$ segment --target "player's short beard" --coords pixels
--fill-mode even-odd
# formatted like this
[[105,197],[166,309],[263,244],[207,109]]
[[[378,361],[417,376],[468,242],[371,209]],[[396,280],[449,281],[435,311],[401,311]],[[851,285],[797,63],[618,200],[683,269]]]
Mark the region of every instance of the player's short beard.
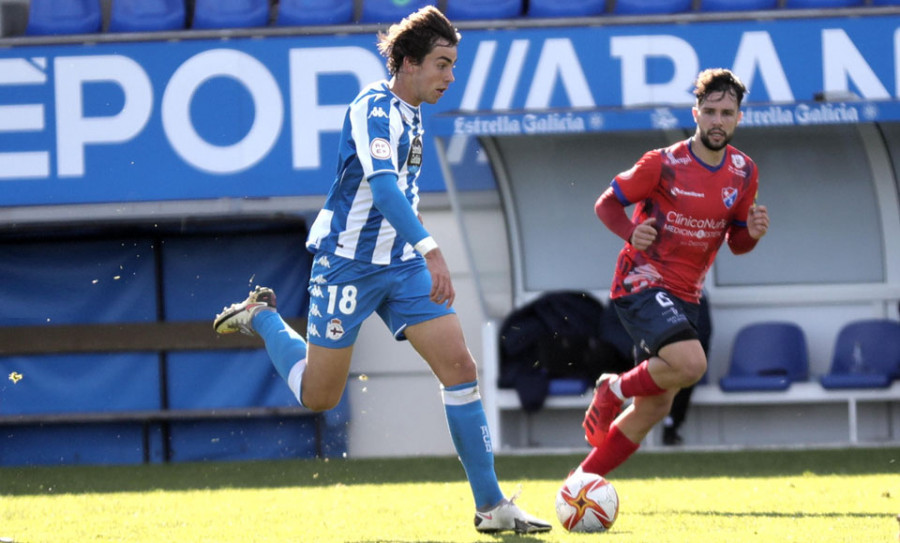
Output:
[[703,144],[707,148],[712,151],[719,151],[725,148],[730,142],[733,136],[733,134],[730,135],[726,133],[723,139],[721,144],[717,145],[712,143],[709,138],[707,132],[700,131],[700,139]]

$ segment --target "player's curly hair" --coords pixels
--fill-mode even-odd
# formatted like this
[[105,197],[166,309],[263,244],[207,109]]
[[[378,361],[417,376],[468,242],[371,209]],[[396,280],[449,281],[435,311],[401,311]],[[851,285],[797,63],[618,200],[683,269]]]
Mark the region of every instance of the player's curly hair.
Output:
[[747,91],[746,87],[736,75],[728,69],[722,68],[711,68],[703,71],[698,75],[694,92],[698,105],[703,103],[712,93],[724,92],[732,94],[736,99],[739,108],[743,98]]
[[395,75],[399,70],[406,56],[413,64],[420,64],[436,45],[443,45],[452,47],[457,45],[461,37],[457,30],[443,14],[440,10],[430,5],[424,7],[405,18],[401,22],[391,25],[387,32],[378,32],[378,50],[387,60],[387,68],[391,75]]

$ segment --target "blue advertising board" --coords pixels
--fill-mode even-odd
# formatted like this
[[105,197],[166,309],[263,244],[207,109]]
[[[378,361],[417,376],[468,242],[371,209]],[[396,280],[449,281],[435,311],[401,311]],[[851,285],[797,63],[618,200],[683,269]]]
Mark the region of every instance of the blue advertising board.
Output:
[[[264,35],[260,37],[22,46],[0,49],[0,206],[157,201],[319,195],[326,193],[335,173],[335,150],[345,107],[365,83],[388,76],[373,35],[344,34],[328,36]],[[900,38],[900,16],[888,16],[800,19],[464,31],[454,83],[438,105],[425,105],[427,131],[431,136],[560,133],[690,127],[693,79],[701,68],[731,67],[751,90],[745,104],[744,126],[900,120]],[[422,190],[445,190],[433,147],[422,178]],[[839,102],[814,102],[819,93],[859,99]]]

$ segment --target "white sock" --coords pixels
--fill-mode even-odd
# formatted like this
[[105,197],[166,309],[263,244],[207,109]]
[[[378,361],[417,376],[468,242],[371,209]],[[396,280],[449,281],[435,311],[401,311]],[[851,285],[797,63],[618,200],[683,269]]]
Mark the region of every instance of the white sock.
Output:
[[615,379],[610,383],[609,388],[619,399],[624,401],[625,398],[621,390],[621,378]]
[[307,360],[304,358],[294,364],[291,368],[288,376],[287,383],[290,389],[299,403],[303,406],[302,397],[302,378],[307,365]]

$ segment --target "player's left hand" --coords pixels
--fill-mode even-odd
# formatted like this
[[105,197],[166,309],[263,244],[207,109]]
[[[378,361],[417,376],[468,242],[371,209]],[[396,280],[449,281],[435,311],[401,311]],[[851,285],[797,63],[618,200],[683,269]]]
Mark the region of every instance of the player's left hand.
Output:
[[766,234],[769,226],[769,218],[766,206],[754,204],[749,211],[747,226],[749,235],[754,239],[760,239]]
[[451,307],[455,298],[455,291],[452,283],[448,266],[441,252],[440,248],[434,248],[425,255],[426,264],[431,275],[432,283],[432,288],[430,294],[430,298],[433,302]]

